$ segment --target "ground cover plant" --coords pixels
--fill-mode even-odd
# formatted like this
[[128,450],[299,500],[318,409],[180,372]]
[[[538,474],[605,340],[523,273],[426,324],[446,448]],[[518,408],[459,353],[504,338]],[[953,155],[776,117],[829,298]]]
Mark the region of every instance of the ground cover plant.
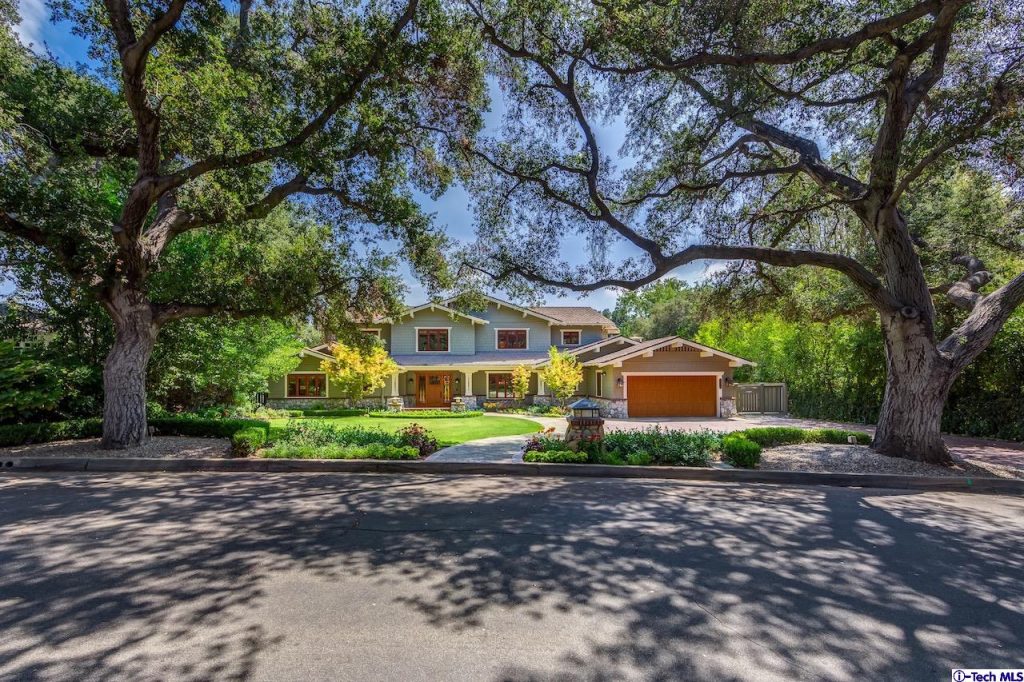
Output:
[[[435,418],[427,421],[430,433],[442,447],[479,439],[498,436],[523,435],[538,432],[542,428],[537,423],[526,419],[507,417],[455,418]],[[383,419],[364,415],[360,416],[336,417],[293,420],[303,423],[319,422],[339,427],[357,427],[394,432],[417,422],[419,417],[411,412],[399,417]],[[271,420],[272,430],[275,434],[290,422],[285,419]]]

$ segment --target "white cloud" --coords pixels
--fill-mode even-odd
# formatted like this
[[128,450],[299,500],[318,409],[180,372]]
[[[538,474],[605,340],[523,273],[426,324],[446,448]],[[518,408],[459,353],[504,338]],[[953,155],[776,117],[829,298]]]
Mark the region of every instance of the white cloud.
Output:
[[49,16],[49,12],[43,0],[20,0],[19,13],[21,20],[14,30],[23,44],[31,45],[37,50],[41,49],[44,43],[43,32]]

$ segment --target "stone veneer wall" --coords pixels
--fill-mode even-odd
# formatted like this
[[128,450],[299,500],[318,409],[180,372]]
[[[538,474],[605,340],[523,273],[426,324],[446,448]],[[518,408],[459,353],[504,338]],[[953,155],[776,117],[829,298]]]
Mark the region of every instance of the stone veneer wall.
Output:
[[720,416],[723,418],[730,418],[737,415],[736,399],[732,397],[723,397],[720,402]]

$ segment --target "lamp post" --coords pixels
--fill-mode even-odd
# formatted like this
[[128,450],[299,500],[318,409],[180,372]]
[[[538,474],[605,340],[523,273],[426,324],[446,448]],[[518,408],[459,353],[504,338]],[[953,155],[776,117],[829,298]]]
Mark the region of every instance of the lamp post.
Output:
[[600,414],[600,405],[584,397],[570,405],[571,414],[567,417],[568,423],[565,439],[567,447],[577,451],[583,442],[598,442],[603,439],[604,434],[603,427],[604,421]]

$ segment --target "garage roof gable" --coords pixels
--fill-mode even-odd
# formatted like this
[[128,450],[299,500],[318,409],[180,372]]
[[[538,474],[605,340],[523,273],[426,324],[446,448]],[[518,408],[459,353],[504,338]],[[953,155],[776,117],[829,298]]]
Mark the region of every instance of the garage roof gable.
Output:
[[711,347],[677,336],[669,336],[651,340],[593,359],[582,364],[586,366],[596,366],[620,365],[622,361],[637,357],[663,348],[677,346],[688,346],[700,352],[702,357],[718,356],[728,359],[731,366],[756,366],[756,363]]

